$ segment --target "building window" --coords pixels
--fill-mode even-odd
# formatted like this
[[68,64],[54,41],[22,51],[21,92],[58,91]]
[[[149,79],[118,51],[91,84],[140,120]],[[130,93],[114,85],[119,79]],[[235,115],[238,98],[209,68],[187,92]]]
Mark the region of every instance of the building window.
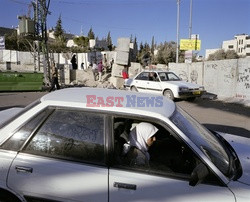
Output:
[[228,47],[229,49],[233,49],[233,45],[229,45]]
[[247,44],[246,47],[249,48],[250,48],[250,44]]

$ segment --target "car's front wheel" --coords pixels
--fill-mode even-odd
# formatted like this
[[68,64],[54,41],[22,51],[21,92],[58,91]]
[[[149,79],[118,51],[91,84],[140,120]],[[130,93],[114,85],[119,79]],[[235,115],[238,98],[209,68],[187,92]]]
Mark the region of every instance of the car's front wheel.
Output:
[[132,86],[131,89],[131,91],[136,92],[138,91],[136,87],[134,86]]
[[174,96],[171,90],[165,90],[163,94],[163,95],[169,99],[174,100]]

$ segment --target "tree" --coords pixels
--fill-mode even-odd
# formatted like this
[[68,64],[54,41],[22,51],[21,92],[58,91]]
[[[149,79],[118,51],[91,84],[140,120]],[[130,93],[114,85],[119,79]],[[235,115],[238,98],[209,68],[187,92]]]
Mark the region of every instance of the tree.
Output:
[[92,27],[91,27],[88,33],[88,38],[91,39],[95,39],[95,35],[92,29]]
[[151,48],[151,53],[154,54],[155,47],[154,36],[152,37]]
[[137,60],[138,48],[137,39],[135,36],[134,41],[132,41],[133,45],[133,50],[131,52],[131,62],[136,62]]
[[62,24],[61,15],[60,15],[57,21],[56,26],[54,31],[54,35],[57,41],[61,42],[65,42],[64,31],[62,27]]
[[170,42],[164,42],[164,44],[161,43],[158,48],[158,53],[156,57],[157,64],[158,63],[163,64],[167,64],[171,62],[175,62],[176,58],[176,43],[172,41]]
[[147,42],[143,45],[142,41],[140,44],[140,49],[137,55],[137,61],[144,65],[145,66],[149,65],[151,62],[151,53],[149,44]]
[[109,50],[112,51],[112,46],[113,46],[111,37],[110,32],[109,30],[107,37],[107,42]]
[[233,50],[229,50],[227,51],[226,52],[226,59],[238,59],[239,57],[237,53]]
[[207,60],[211,61],[218,60],[231,59],[235,59],[239,58],[239,57],[235,51],[233,50],[229,50],[225,52],[224,49],[221,49],[212,54],[210,54]]
[[88,37],[80,36],[81,37],[77,37],[73,38],[74,43],[79,46],[83,48],[87,49],[89,45],[89,38]]
[[155,47],[154,36],[152,38],[151,47],[152,61],[152,63],[155,63],[155,59],[154,54]]

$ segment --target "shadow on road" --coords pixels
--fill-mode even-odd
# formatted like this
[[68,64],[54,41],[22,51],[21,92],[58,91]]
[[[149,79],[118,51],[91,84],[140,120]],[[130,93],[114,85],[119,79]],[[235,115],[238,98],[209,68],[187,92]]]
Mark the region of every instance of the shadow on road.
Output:
[[250,107],[245,106],[241,104],[233,103],[229,103],[218,100],[213,100],[203,99],[199,98],[192,102],[192,103],[204,108],[213,108],[219,110],[225,111],[237,114],[243,115],[250,118]]

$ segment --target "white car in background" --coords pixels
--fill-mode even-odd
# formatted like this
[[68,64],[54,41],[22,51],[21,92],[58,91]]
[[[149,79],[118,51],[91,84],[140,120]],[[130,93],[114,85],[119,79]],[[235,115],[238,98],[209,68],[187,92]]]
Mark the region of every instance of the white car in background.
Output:
[[[33,201],[101,201],[110,202],[143,201],[182,202],[191,201],[214,202],[250,202],[250,139],[226,134],[220,134],[207,130],[172,101],[161,96],[112,89],[82,88],[67,88],[53,92],[44,96],[24,109],[16,108],[0,112],[0,201],[8,202]],[[153,124],[158,130],[155,136],[156,140],[149,150],[150,158],[150,166],[134,166],[127,164],[124,160],[123,148],[125,143],[129,143],[128,138],[131,128],[141,122],[147,122]]]
[[128,79],[125,84],[125,87],[131,89],[129,90],[134,91],[152,93],[165,96],[172,100],[177,99],[175,98],[182,99],[186,99],[191,101],[195,99],[196,97],[200,97],[205,91],[204,87],[197,84],[184,81],[181,80],[177,75],[170,71],[156,70],[146,70],[138,74],[132,79]]

